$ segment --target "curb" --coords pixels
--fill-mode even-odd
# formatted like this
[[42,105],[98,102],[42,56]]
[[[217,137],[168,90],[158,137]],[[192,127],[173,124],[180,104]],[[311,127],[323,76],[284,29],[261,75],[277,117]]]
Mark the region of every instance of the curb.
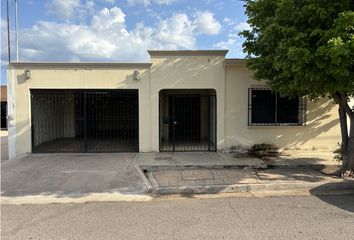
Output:
[[140,202],[144,202],[153,200],[153,197],[145,194],[123,194],[116,192],[114,193],[92,193],[84,196],[80,195],[69,195],[65,196],[51,195],[31,195],[27,196],[1,197],[1,205],[10,205],[31,204],[54,204],[73,203],[77,203],[100,202],[122,202],[129,201]]
[[258,170],[275,169],[307,169],[320,170],[326,167],[338,166],[338,165],[316,164],[310,164],[312,165],[304,164],[291,165],[281,164],[259,164],[255,165],[237,164],[219,164],[215,165],[142,165],[136,166],[141,169],[150,171],[153,170],[172,170],[195,169],[254,169]]
[[[243,184],[208,186],[196,186],[192,187],[188,186],[181,187],[155,188],[152,194],[140,193],[142,194],[123,194],[118,192],[102,193],[93,193],[86,195],[33,195],[25,196],[1,197],[1,205],[41,204],[68,204],[98,202],[145,202],[166,198],[163,196],[171,196],[175,195],[182,198],[186,197],[203,198],[241,197],[263,197],[282,196],[305,195],[331,195],[354,194],[354,181],[337,182],[333,182],[311,183],[296,183],[292,182],[284,183],[252,184]],[[325,184],[333,184],[327,186]]]
[[153,186],[152,185],[148,179],[145,175],[144,173],[138,165],[136,165],[134,166],[138,174],[143,181],[145,185],[146,189],[146,191],[147,193],[152,191],[153,190]]
[[[153,192],[160,195],[179,194],[183,195],[194,194],[206,194],[229,193],[248,193],[280,191],[289,191],[304,190],[309,191],[313,194],[339,193],[354,194],[354,182],[350,181],[341,182],[335,181],[325,181],[327,182],[313,183],[295,182],[273,183],[240,184],[226,185],[193,186],[165,187],[161,187],[155,188]],[[326,184],[331,184],[333,185],[326,186]]]

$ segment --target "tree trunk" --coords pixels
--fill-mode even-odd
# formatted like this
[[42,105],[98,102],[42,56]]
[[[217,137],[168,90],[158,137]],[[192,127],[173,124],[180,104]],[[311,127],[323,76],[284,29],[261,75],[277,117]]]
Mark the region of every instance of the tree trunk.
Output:
[[342,138],[341,145],[342,163],[342,172],[346,171],[346,170],[348,167],[348,141],[349,139],[348,134],[347,115],[344,109],[343,109],[340,104],[338,109],[339,115],[339,117],[341,133],[341,140]]
[[[342,176],[353,176],[354,168],[354,114],[353,110],[349,106],[347,99],[347,94],[343,92],[337,92],[335,95],[335,99],[339,105],[339,113],[340,125],[341,129],[342,141],[341,146],[343,159],[341,173]],[[349,117],[350,125],[350,130],[348,135],[348,128],[347,117]]]
[[348,142],[347,151],[347,170],[351,171],[350,172],[350,175],[353,175],[354,171],[354,117],[351,117],[350,120],[350,129]]

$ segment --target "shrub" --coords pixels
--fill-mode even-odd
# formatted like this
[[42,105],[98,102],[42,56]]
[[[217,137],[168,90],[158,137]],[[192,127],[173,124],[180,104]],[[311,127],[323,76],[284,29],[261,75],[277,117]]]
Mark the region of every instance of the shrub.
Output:
[[333,150],[334,155],[333,159],[340,162],[343,160],[343,156],[341,144],[338,143],[337,145],[340,147],[334,151]]
[[261,143],[263,144],[254,144],[249,150],[249,154],[252,155],[259,157],[275,156],[279,155],[279,147],[273,144]]

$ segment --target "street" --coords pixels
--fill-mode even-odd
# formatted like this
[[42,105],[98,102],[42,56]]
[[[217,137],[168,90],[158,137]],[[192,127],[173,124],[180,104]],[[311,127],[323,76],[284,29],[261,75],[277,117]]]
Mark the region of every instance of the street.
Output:
[[159,199],[148,202],[130,202],[38,205],[2,205],[1,224],[1,231],[2,239],[119,239],[354,239],[354,195],[330,195],[326,196],[297,196],[254,198],[216,198],[212,199],[192,198],[177,198]]

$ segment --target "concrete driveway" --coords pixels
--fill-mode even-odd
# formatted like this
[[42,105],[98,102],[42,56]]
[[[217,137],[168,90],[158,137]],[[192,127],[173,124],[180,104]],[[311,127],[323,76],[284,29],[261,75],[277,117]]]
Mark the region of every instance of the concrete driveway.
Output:
[[132,153],[112,154],[31,154],[19,159],[6,161],[2,163],[1,171],[2,185],[1,193],[2,197],[45,196],[53,195],[60,198],[65,196],[80,197],[94,193],[109,193],[132,194],[144,193],[145,189],[145,185],[135,168],[135,162],[136,154]]

